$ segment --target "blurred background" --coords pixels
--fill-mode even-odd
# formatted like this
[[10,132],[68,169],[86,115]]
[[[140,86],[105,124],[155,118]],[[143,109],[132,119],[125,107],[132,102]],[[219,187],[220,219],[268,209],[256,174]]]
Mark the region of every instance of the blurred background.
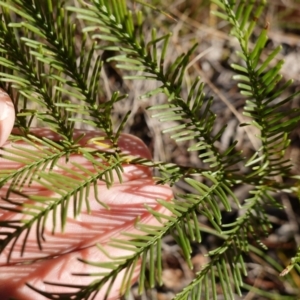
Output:
[[[191,48],[194,43],[198,44],[185,74],[182,96],[186,96],[194,79],[199,75],[206,84],[205,90],[207,97],[214,97],[212,109],[217,116],[216,132],[226,123],[227,127],[218,145],[221,151],[234,141],[238,140],[236,150],[242,150],[245,156],[250,157],[259,145],[252,128],[238,126],[245,120],[242,114],[245,97],[239,94],[237,84],[231,77],[235,74],[229,65],[240,61],[235,52],[240,49],[237,40],[229,34],[230,28],[226,22],[213,15],[210,11],[218,9],[216,5],[207,0],[155,0],[146,2],[156,7],[158,11],[145,7],[133,2],[133,9],[140,8],[145,12],[144,28],[146,37],[151,38],[151,27],[156,27],[159,35],[172,32],[165,64],[173,62],[177,56]],[[285,212],[275,208],[267,210],[273,226],[268,237],[262,240],[269,249],[260,255],[252,253],[246,258],[249,275],[245,280],[244,296],[241,298],[236,295],[236,299],[295,299],[300,299],[300,274],[293,270],[287,278],[279,277],[279,273],[288,265],[290,257],[295,254],[300,243],[300,207],[298,199],[285,195],[273,195],[286,207]],[[124,72],[116,69],[113,63],[106,63],[103,76],[106,96],[118,89],[129,94],[129,99],[116,105],[114,118],[116,123],[129,110],[133,111],[124,131],[140,137],[149,146],[155,160],[169,161],[181,165],[202,167],[196,152],[187,152],[190,142],[175,143],[168,134],[161,133],[172,124],[160,123],[158,119],[151,117],[153,112],[147,110],[148,106],[163,103],[166,99],[162,94],[143,100],[138,100],[141,95],[158,87],[159,83],[152,81],[127,81],[122,79]],[[253,35],[252,42],[254,43],[262,27],[269,26],[268,41],[265,56],[280,44],[284,47],[272,64],[284,59],[285,63],[281,72],[284,81],[294,78],[294,83],[285,94],[289,95],[300,89],[300,0],[273,0],[268,3]],[[171,236],[165,238],[163,246],[163,286],[150,290],[146,295],[137,296],[137,288],[133,287],[130,299],[149,300],[170,300],[191,281],[194,275],[207,261],[206,253],[220,244],[217,237],[203,233],[203,243],[194,245],[192,258],[194,269],[190,270],[184,261],[179,248],[174,242]],[[300,127],[291,134],[291,147],[286,155],[294,161],[293,172],[299,174],[300,168]],[[242,203],[249,195],[250,186],[241,185],[235,188],[235,193]],[[191,192],[184,182],[180,182],[174,186],[174,192],[185,193]],[[231,222],[238,216],[235,210],[231,213],[224,213],[224,222]],[[288,106],[299,107],[300,99],[296,98]],[[199,216],[200,223],[206,226],[206,219]],[[109,57],[115,53],[104,53],[104,58]],[[270,257],[272,261],[267,261],[264,255]],[[218,299],[224,299],[223,294]]]

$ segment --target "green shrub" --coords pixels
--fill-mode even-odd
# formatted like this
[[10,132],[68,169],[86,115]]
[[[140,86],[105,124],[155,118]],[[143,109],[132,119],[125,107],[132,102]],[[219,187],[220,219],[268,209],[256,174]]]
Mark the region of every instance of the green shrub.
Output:
[[[178,146],[182,141],[188,145],[187,153],[195,153],[198,164],[182,165],[169,161],[127,159],[126,162],[150,166],[155,170],[157,184],[175,185],[179,182],[185,182],[188,192],[176,193],[173,202],[157,200],[172,213],[172,217],[152,213],[164,223],[158,228],[145,227],[139,229],[148,233],[149,237],[146,241],[137,235],[132,237],[136,242],[136,255],[124,261],[108,266],[110,272],[96,280],[90,287],[79,287],[71,299],[90,299],[97,289],[112,278],[115,270],[130,269],[140,257],[144,257],[139,280],[140,292],[161,282],[161,243],[164,236],[171,233],[180,247],[185,261],[191,266],[192,245],[201,243],[202,232],[219,238],[221,243],[208,253],[208,263],[196,274],[194,279],[173,299],[217,299],[217,294],[222,293],[225,299],[235,299],[235,295],[243,296],[244,289],[252,289],[243,282],[247,272],[246,254],[253,253],[262,257],[288,280],[290,270],[295,267],[299,273],[300,248],[286,268],[280,266],[263,250],[267,248],[261,240],[269,234],[271,222],[266,210],[270,207],[283,208],[275,196],[284,193],[300,198],[300,175],[291,174],[292,161],[285,155],[290,143],[289,136],[298,124],[300,116],[299,108],[291,108],[287,105],[299,92],[285,96],[292,81],[282,82],[280,72],[284,61],[276,61],[276,55],[281,51],[281,47],[265,52],[268,30],[267,23],[257,35],[258,21],[265,7],[265,1],[241,1],[213,0],[219,9],[213,13],[228,23],[240,46],[240,50],[236,55],[237,62],[232,64],[240,93],[243,97],[243,113],[247,120],[239,125],[247,130],[249,141],[255,144],[253,153],[239,151],[236,141],[228,144],[225,150],[219,145],[227,125],[221,123],[213,108],[214,100],[203,93],[206,86],[199,77],[189,76],[190,82],[186,82],[187,67],[196,48],[197,44],[178,57],[169,57],[171,33],[159,34],[163,31],[152,28],[145,28],[143,21],[145,13],[150,15],[154,11],[166,28],[173,17],[166,11],[140,1],[110,0],[72,1],[42,0],[1,0],[0,4],[2,15],[0,26],[0,80],[3,87],[8,90],[18,107],[16,125],[24,135],[24,140],[31,144],[34,139],[52,148],[57,155],[50,154],[46,157],[27,158],[20,154],[20,159],[27,167],[7,173],[0,173],[0,186],[11,180],[11,189],[18,190],[31,176],[40,177],[56,191],[55,180],[43,174],[43,166],[47,163],[56,164],[57,158],[77,152],[73,138],[74,128],[86,127],[103,130],[105,134],[115,145],[131,114],[130,109],[119,118],[114,109],[125,104],[134,107],[139,99],[131,99],[124,93],[123,79],[128,85],[128,91],[135,88],[136,81],[152,87],[140,99],[154,98],[159,99],[147,108],[159,122],[164,123],[164,134],[171,137]],[[46,211],[38,210],[32,215],[32,222],[14,224],[14,234],[2,235],[0,245],[1,252],[11,242],[29,230],[33,223],[44,221]],[[113,89],[110,99],[101,74],[103,67],[109,67],[111,62],[115,63],[115,70],[121,70],[119,85]],[[28,134],[32,125],[47,127],[61,135],[62,140],[60,144]],[[78,193],[78,189],[63,192],[61,198],[55,199],[55,207],[63,206]],[[237,197],[234,192],[236,187],[243,185],[250,188],[247,199]],[[222,212],[237,211],[235,220],[229,223],[223,221]],[[253,287],[252,292],[274,300],[276,295]],[[98,178],[89,178],[89,184],[85,183],[82,189],[89,189]],[[2,221],[0,226],[11,228],[11,223]],[[122,156],[117,157],[117,166],[123,162]],[[199,216],[206,218],[206,225],[199,221]],[[131,246],[131,241],[117,247]],[[124,280],[129,283],[132,277],[128,276]],[[285,298],[293,300],[294,294]]]

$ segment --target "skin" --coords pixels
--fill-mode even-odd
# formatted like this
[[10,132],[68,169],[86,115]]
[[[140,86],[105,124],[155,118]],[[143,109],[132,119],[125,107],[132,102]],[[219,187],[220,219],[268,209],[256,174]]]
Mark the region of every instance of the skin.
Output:
[[[113,247],[108,243],[112,237],[123,240],[130,239],[121,232],[145,234],[138,231],[135,225],[137,220],[144,224],[155,225],[160,225],[157,219],[152,216],[145,207],[145,203],[159,213],[170,214],[166,209],[157,203],[156,198],[169,200],[173,197],[170,187],[154,185],[150,168],[125,163],[122,183],[118,179],[117,174],[114,174],[114,184],[108,189],[104,181],[99,180],[97,184],[98,198],[110,208],[100,205],[92,188],[90,190],[88,201],[91,210],[89,214],[84,203],[80,214],[75,218],[73,213],[74,205],[73,197],[69,203],[67,217],[67,225],[61,233],[59,209],[57,213],[57,225],[53,234],[53,211],[50,211],[45,225],[44,234],[45,239],[42,243],[42,250],[40,250],[36,241],[36,224],[35,222],[27,238],[26,246],[22,256],[20,252],[26,232],[24,232],[14,245],[11,241],[0,255],[0,290],[1,300],[7,300],[11,298],[22,300],[39,300],[48,299],[26,285],[27,282],[35,288],[48,293],[62,293],[75,292],[74,288],[52,285],[45,283],[50,282],[59,284],[86,285],[102,277],[85,276],[86,273],[96,273],[107,272],[107,269],[82,263],[78,258],[94,262],[109,262],[114,257],[130,255],[131,251]],[[30,146],[21,140],[12,142],[7,140],[12,129],[15,117],[13,106],[9,96],[1,90],[0,97],[0,145],[5,149],[15,149],[20,146],[36,151],[43,151],[44,145]],[[74,180],[79,178],[73,173],[66,173],[65,168],[69,168],[78,173],[82,172],[78,165],[82,166],[91,172],[97,174],[94,166],[80,154],[75,154],[70,156],[67,162],[64,157],[59,160],[57,165],[51,170],[47,167],[44,172],[52,172],[66,176],[70,178],[62,183],[65,189]],[[120,137],[118,145],[122,152],[132,156],[151,158],[149,151],[142,141],[133,136],[124,134]],[[0,188],[0,206],[14,208],[19,208],[18,203],[22,203],[23,209],[32,210],[31,206],[25,206],[35,202],[24,196],[14,193],[9,193],[9,198],[14,203],[9,203],[3,199],[7,196],[9,182]],[[107,151],[108,141],[94,142],[93,138],[101,138],[101,132],[77,130],[74,137],[85,134],[84,138],[80,142],[81,146]],[[45,196],[44,200],[60,196],[34,180],[26,183],[22,189],[23,195]],[[108,300],[119,299],[122,292],[120,288],[124,272],[122,271],[117,276],[109,295]],[[16,220],[29,218],[22,213],[0,209],[0,220]],[[9,159],[0,158],[0,169],[13,171],[22,167],[22,163]],[[59,139],[58,135],[45,128],[34,128],[31,133],[37,136],[46,137],[55,141]],[[103,300],[106,292],[107,284],[101,289],[94,299]],[[133,281],[139,276],[139,262],[134,270]],[[95,244],[100,244],[109,255],[105,255]],[[0,237],[2,232],[9,229],[0,227]],[[44,202],[38,203],[42,206],[48,205]],[[8,153],[0,149],[0,154]]]
[[14,124],[15,118],[15,113],[13,104],[8,94],[2,89],[0,89],[0,147],[2,147],[5,142],[10,134]]

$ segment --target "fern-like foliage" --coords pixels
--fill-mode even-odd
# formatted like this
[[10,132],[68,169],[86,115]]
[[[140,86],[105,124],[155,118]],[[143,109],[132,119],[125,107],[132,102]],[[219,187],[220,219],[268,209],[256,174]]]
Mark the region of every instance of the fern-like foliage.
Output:
[[[165,215],[148,207],[149,212],[161,222],[161,226],[151,226],[137,222],[136,227],[140,234],[122,233],[126,240],[111,239],[110,247],[129,250],[133,254],[119,258],[112,258],[99,244],[99,250],[112,260],[111,264],[86,260],[82,262],[107,269],[105,273],[93,274],[95,279],[89,286],[74,285],[74,292],[66,294],[39,292],[49,299],[93,299],[104,284],[109,283],[107,294],[121,270],[126,270],[121,291],[128,292],[135,268],[142,257],[139,281],[139,291],[162,283],[161,245],[163,236],[171,233],[181,248],[186,261],[191,266],[192,243],[201,243],[201,234],[208,229],[200,224],[198,215],[205,216],[210,225],[209,232],[221,238],[221,245],[209,252],[209,262],[196,274],[195,279],[174,299],[217,299],[219,284],[225,299],[235,299],[235,294],[242,296],[243,278],[248,275],[244,255],[255,250],[249,241],[254,238],[260,247],[265,248],[261,240],[267,234],[271,224],[265,208],[280,206],[274,198],[274,193],[285,192],[300,194],[299,188],[283,184],[285,178],[290,177],[291,162],[284,154],[289,145],[289,134],[300,121],[299,109],[286,109],[286,104],[294,98],[299,92],[284,98],[284,93],[293,81],[281,83],[280,69],[283,62],[279,62],[273,67],[268,67],[282,48],[276,48],[266,56],[262,56],[267,40],[268,23],[256,37],[253,33],[266,1],[240,1],[212,0],[220,9],[214,13],[229,23],[240,45],[239,62],[232,64],[241,94],[245,96],[244,113],[250,120],[241,126],[254,126],[258,131],[260,146],[252,157],[245,157],[235,149],[236,141],[222,151],[217,146],[226,126],[215,132],[217,117],[212,110],[213,98],[206,98],[200,77],[194,79],[187,97],[183,96],[182,88],[185,71],[196,45],[169,64],[165,63],[171,33],[159,37],[154,27],[148,40],[143,29],[143,12],[133,7],[129,0],[99,0],[71,2],[62,6],[59,0],[0,0],[2,18],[0,24],[0,82],[6,86],[15,102],[18,115],[17,121],[18,133],[11,138],[28,142],[34,149],[21,148],[4,149],[2,156],[9,160],[23,163],[19,170],[5,170],[0,172],[0,187],[10,183],[6,197],[7,203],[0,209],[11,210],[11,193],[21,193],[23,187],[36,182],[59,195],[55,198],[24,195],[35,203],[27,207],[17,202],[17,212],[24,214],[26,221],[1,221],[0,226],[7,229],[0,239],[0,254],[9,246],[11,254],[19,238],[28,235],[33,224],[37,224],[36,241],[42,250],[44,226],[51,212],[53,216],[53,231],[63,230],[67,222],[66,213],[70,200],[75,203],[74,217],[80,215],[83,206],[89,207],[88,196],[91,189],[97,189],[97,182],[102,179],[109,188],[114,182],[114,173],[118,173],[118,180],[122,182],[122,164],[129,163],[155,167],[161,175],[155,179],[157,183],[173,185],[183,179],[193,192],[175,195],[173,203],[157,199],[172,215]],[[110,117],[115,103],[126,100],[126,96],[117,92],[104,102],[98,100],[102,92],[101,83],[102,51],[114,51],[115,55],[106,60],[116,62],[116,67],[126,72],[126,80],[154,80],[159,83],[159,87],[144,94],[141,98],[164,94],[166,102],[149,108],[160,122],[176,121],[176,125],[164,130],[177,143],[188,140],[191,144],[188,150],[196,152],[204,168],[182,166],[171,163],[129,157],[118,151],[117,142],[129,115],[129,110],[117,128]],[[81,135],[74,139],[74,128],[86,125],[103,132],[99,135],[113,144],[109,153],[80,146]],[[76,153],[93,163],[93,171],[72,162],[72,167],[61,166],[57,161]],[[49,128],[59,136],[58,142],[34,135],[32,124]],[[238,183],[252,186],[249,198],[243,202],[232,192]],[[223,224],[222,210],[231,211],[236,206],[242,213],[233,223]],[[299,269],[298,254],[283,273],[284,276],[294,266]],[[245,173],[240,172],[237,163],[245,164]],[[61,185],[71,177],[74,179],[66,186]],[[25,237],[21,253],[27,247]],[[254,40],[254,47],[250,46],[249,40]],[[95,157],[101,158],[101,164]],[[43,146],[43,152],[38,151]]]

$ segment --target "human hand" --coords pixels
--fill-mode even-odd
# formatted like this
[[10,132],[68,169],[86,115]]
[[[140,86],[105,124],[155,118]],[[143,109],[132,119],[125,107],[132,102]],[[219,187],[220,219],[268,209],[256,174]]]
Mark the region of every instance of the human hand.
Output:
[[[42,250],[38,247],[37,238],[38,222],[34,222],[27,238],[26,246],[21,257],[22,247],[27,231],[23,232],[17,241],[13,240],[5,247],[0,256],[0,290],[1,300],[12,298],[20,300],[40,300],[47,299],[26,285],[27,283],[40,290],[51,294],[74,292],[74,288],[46,284],[46,282],[75,285],[87,285],[102,276],[87,276],[83,274],[107,272],[105,269],[83,263],[79,259],[95,262],[108,262],[112,260],[97,248],[97,242],[113,257],[122,257],[133,252],[112,247],[108,243],[111,238],[126,239],[120,232],[137,233],[142,234],[134,227],[138,218],[142,224],[161,225],[143,205],[146,204],[156,211],[167,214],[167,210],[156,202],[157,198],[168,200],[173,196],[170,187],[155,185],[149,168],[131,164],[123,165],[122,183],[118,182],[116,174],[113,186],[108,189],[104,181],[99,180],[97,184],[97,191],[99,200],[109,206],[109,210],[98,203],[96,193],[91,187],[88,199],[90,214],[84,204],[78,217],[74,218],[74,199],[70,200],[67,212],[67,222],[63,234],[60,230],[60,208],[56,211],[57,221],[55,233],[52,235],[53,223],[53,210],[50,211],[45,225],[44,234],[45,241],[42,241]],[[22,204],[22,209],[30,210],[30,206],[23,205],[34,203],[25,196],[41,196],[48,200],[42,203],[42,207],[51,204],[51,199],[60,198],[59,190],[55,193],[42,185],[37,180],[25,184],[22,190],[22,194],[10,193],[9,198],[14,203],[8,203],[5,199],[10,183],[1,186],[0,193],[0,206],[12,209],[21,209],[17,204]],[[32,146],[26,145],[22,140],[13,142],[5,142],[10,132],[14,118],[14,111],[9,103],[4,111],[0,96],[0,142],[7,149],[19,146],[36,149]],[[136,137],[124,134],[120,137],[118,145],[121,151],[133,156],[150,158],[150,154],[146,146]],[[72,154],[67,163],[64,157],[57,162],[59,166],[48,172],[54,172],[66,176],[66,173],[62,167],[71,169],[80,174],[79,165],[96,174],[95,167],[81,154]],[[75,137],[85,133],[85,137],[79,141],[82,147],[92,147],[99,150],[106,150],[100,145],[88,143],[94,138],[99,136],[99,132],[76,130]],[[30,219],[24,214],[2,208],[0,212],[0,221]],[[22,163],[0,157],[0,170],[15,170],[23,167]],[[118,276],[107,299],[118,299],[120,295],[120,288],[124,272],[123,270]],[[40,128],[32,130],[32,134],[57,141],[60,137],[52,131]],[[94,299],[103,300],[106,292],[107,282]],[[69,177],[70,181],[62,182],[64,190],[71,185],[75,175]],[[9,229],[0,227],[0,235],[5,236],[4,232]],[[138,277],[139,267],[136,267],[133,279]],[[11,227],[11,233],[16,230]]]

